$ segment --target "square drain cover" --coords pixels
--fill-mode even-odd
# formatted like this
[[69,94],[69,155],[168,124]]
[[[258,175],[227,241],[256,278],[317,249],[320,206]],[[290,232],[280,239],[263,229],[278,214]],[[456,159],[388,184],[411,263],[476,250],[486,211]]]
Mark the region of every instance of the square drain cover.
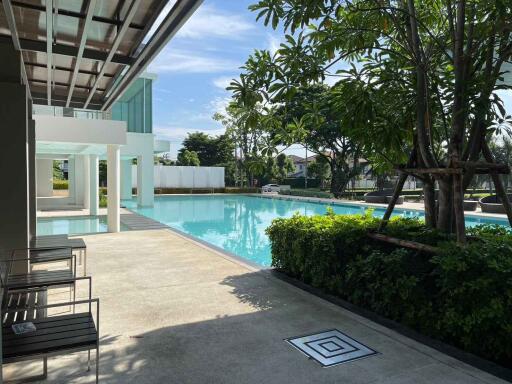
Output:
[[377,354],[377,352],[351,338],[338,330],[328,330],[320,333],[304,336],[285,339],[287,342],[318,362],[324,367],[327,367],[348,362]]

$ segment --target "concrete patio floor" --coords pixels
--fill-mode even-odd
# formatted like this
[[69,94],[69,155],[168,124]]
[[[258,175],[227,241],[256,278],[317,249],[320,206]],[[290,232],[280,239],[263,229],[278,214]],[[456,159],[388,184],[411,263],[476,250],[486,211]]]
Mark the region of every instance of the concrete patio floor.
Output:
[[[494,377],[296,288],[271,276],[218,253],[168,230],[152,230],[93,235],[84,237],[88,247],[88,269],[93,278],[93,294],[101,299],[101,338],[100,383],[237,383],[415,383],[505,383]],[[286,343],[282,339],[327,330],[335,328],[381,353],[368,358],[328,368],[322,368]],[[94,383],[93,371],[86,373],[86,352],[48,359],[49,383]],[[13,364],[4,369],[4,379],[13,379],[22,375],[40,373],[42,364],[38,362]]]

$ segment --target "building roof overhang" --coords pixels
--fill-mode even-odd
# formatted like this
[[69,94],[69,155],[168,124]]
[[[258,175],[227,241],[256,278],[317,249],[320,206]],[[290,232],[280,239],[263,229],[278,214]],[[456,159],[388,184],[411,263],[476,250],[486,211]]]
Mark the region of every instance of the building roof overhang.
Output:
[[102,0],[83,0],[67,1],[45,0],[0,0],[0,43],[12,44],[20,52],[23,63],[22,76],[34,103],[84,109],[108,110],[138,76],[142,74],[147,66],[201,4],[203,0],[128,0],[124,1]]

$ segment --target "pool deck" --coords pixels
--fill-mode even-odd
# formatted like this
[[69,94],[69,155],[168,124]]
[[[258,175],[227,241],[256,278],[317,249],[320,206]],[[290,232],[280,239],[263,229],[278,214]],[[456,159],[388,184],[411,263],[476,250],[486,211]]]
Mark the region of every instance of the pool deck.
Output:
[[[166,229],[84,236],[88,249],[88,270],[93,277],[93,294],[101,299],[101,348],[100,383],[106,383],[253,384],[260,383],[344,383],[418,384],[425,383],[506,383],[490,375],[288,284],[274,277],[266,271],[261,271]],[[285,342],[286,338],[333,329],[337,329],[380,353],[367,358],[328,368],[321,367]],[[82,352],[48,359],[49,378],[45,383],[93,383],[94,377],[86,372],[86,353]],[[8,365],[4,370],[4,379],[41,373],[41,361]]]

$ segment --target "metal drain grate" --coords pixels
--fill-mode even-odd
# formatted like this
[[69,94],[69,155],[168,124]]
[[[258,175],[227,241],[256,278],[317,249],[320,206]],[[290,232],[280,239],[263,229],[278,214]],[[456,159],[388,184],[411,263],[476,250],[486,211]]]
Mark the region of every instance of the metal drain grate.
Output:
[[378,352],[360,343],[341,332],[337,330],[329,330],[319,333],[286,339],[286,341],[309,357],[314,359],[324,367],[328,367],[371,356],[377,354]]

